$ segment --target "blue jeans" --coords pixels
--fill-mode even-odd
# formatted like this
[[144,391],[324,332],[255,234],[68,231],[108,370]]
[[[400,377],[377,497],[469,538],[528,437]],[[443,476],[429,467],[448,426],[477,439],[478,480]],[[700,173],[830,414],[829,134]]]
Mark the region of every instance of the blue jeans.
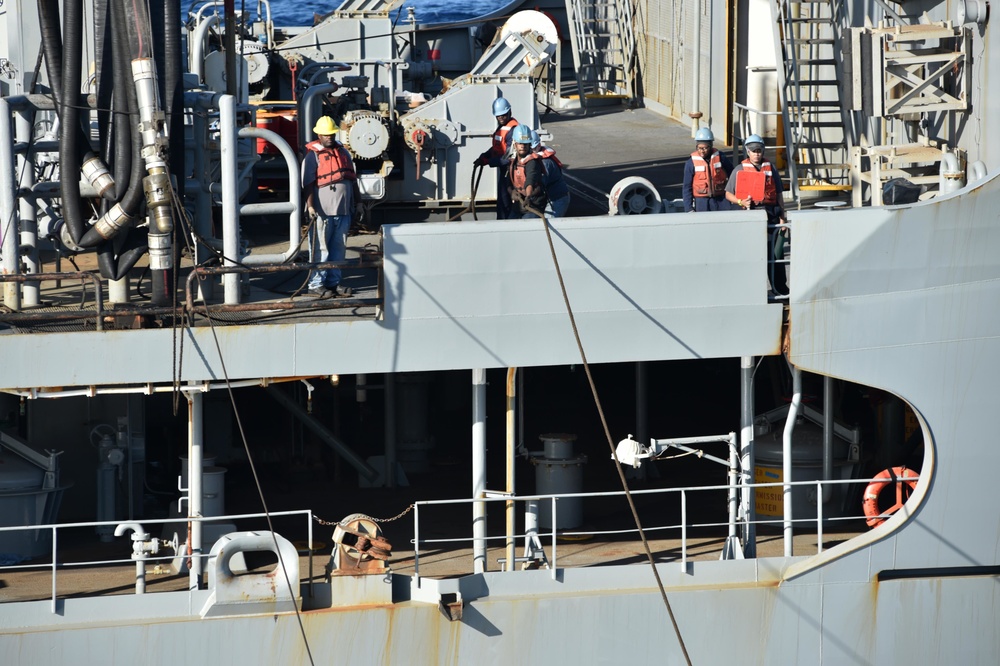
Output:
[[555,218],[564,217],[570,203],[570,196],[568,193],[554,200],[549,200],[544,211],[547,217]]
[[[351,223],[351,215],[318,216],[316,225],[311,236],[310,250],[313,261],[317,263],[335,261],[343,261],[346,257],[346,239]],[[333,288],[340,284],[341,278],[341,269],[337,268],[313,271],[309,280],[307,288],[311,289],[323,286]]]

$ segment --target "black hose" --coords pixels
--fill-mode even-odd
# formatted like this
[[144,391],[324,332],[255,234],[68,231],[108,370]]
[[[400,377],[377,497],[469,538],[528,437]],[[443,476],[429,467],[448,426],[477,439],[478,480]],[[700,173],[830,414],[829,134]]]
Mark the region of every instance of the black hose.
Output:
[[[117,179],[118,168],[116,171],[116,183],[120,188],[127,182],[127,187],[119,202],[119,206],[125,214],[134,219],[138,217],[143,199],[142,181],[145,175],[145,166],[141,154],[141,137],[135,127],[138,116],[138,102],[131,74],[131,61],[129,47],[126,39],[125,14],[119,2],[111,2],[112,45],[115,59],[114,65],[116,97],[127,107],[127,113],[117,115],[122,136],[116,144],[116,166],[120,163],[129,165],[129,172],[126,178]],[[82,247],[101,247],[106,239],[92,226],[79,242]],[[100,263],[102,277],[119,280],[123,270],[118,264]]]
[[149,251],[145,233],[139,233],[134,228],[113,239],[105,241],[98,246],[98,262],[101,273],[106,279],[117,280],[123,279],[135,265],[141,257]]
[[470,180],[471,191],[470,198],[470,203],[463,210],[449,218],[447,221],[456,221],[468,212],[472,211],[474,220],[478,220],[475,208],[475,200],[481,176],[484,169],[484,165],[475,165]]
[[164,108],[167,113],[168,136],[170,137],[170,173],[177,175],[175,186],[179,199],[183,200],[184,190],[184,178],[180,175],[185,173],[184,164],[185,153],[184,147],[183,70],[181,38],[181,15],[180,0],[165,0],[163,4],[164,10],[164,24],[165,60],[164,64],[166,96],[164,100]]
[[97,78],[97,114],[100,157],[105,164],[111,166],[115,165],[113,148],[114,134],[113,101],[113,49],[110,44],[112,32],[108,30],[110,22],[108,0],[95,0],[94,7],[96,62],[99,63]]
[[63,48],[60,23],[59,6],[59,0],[38,0],[39,23],[46,68],[49,83],[54,95],[57,113],[61,115],[62,93],[62,62]]
[[130,72],[130,65],[124,28],[123,13],[117,0],[110,0],[109,22],[112,52],[114,89],[113,100],[113,124],[115,143],[114,164],[114,176],[116,184],[115,200],[121,203],[135,178],[134,161],[140,161],[141,146],[134,128],[135,124],[131,115],[132,110],[129,99],[136,97]]
[[150,37],[147,33],[150,23],[146,3],[133,0],[118,0],[124,10],[125,28],[130,44],[130,60],[135,59],[149,57],[150,49]]
[[60,187],[63,217],[73,242],[79,244],[84,234],[83,208],[80,196],[79,178],[82,154],[78,140],[80,129],[80,113],[76,104],[81,86],[81,71],[83,28],[83,13],[82,0],[64,0],[64,11],[67,37],[64,46],[65,66],[62,73],[62,84],[61,117],[59,154],[60,164]]
[[128,187],[120,203],[126,213],[135,217],[143,200],[142,181],[145,174],[145,165],[142,156],[142,138],[137,129],[139,112],[137,95],[131,73],[131,61],[126,37],[125,14],[118,2],[113,2],[112,16],[116,38],[113,43],[117,44],[116,55],[116,84],[120,84],[125,97],[123,101],[128,113],[124,117],[129,130],[128,136],[129,140],[128,146],[122,146],[122,153],[118,154],[118,159],[124,159],[127,155],[130,166],[130,174],[128,180]]

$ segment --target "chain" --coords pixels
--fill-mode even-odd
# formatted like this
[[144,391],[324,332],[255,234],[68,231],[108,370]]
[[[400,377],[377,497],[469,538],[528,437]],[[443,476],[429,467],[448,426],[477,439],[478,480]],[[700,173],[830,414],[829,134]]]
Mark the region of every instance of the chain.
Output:
[[[403,517],[409,513],[416,505],[411,503],[408,507],[398,514],[389,518],[376,518],[366,514],[355,514],[355,519],[362,519],[369,520],[376,523],[386,523],[394,521]],[[318,524],[326,526],[345,526],[342,521],[326,521],[314,515],[314,519]]]

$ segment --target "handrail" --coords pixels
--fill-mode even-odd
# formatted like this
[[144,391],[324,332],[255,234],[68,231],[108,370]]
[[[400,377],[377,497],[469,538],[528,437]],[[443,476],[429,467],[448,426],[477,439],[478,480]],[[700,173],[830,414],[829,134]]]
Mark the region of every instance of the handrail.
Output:
[[[414,503],[414,569],[413,578],[415,586],[420,587],[420,545],[473,542],[476,537],[420,539],[419,523],[420,507],[473,503],[550,501],[552,528],[545,533],[550,540],[552,555],[549,564],[553,580],[558,569],[557,550],[557,536],[595,536],[605,534],[623,534],[639,532],[636,528],[617,530],[582,530],[557,532],[557,500],[603,497],[623,496],[625,491],[599,491],[556,495],[487,496],[478,498],[466,498],[418,501]],[[681,547],[680,567],[686,571],[688,566],[688,531],[692,528],[707,528],[728,526],[728,522],[689,523],[687,519],[687,493],[702,491],[716,491],[748,488],[754,489],[816,486],[817,497],[823,497],[823,486],[840,485],[867,484],[885,479],[865,478],[861,479],[839,479],[739,484],[726,484],[686,487],[631,490],[632,495],[680,494],[681,523],[643,528],[645,532],[653,532],[679,529],[681,533]],[[779,517],[772,519],[741,520],[740,524],[769,525],[780,525],[800,523],[816,523],[817,555],[823,551],[823,521],[854,521],[864,519],[864,514],[824,518],[822,500],[817,505],[817,515],[804,518],[795,518],[789,521]],[[908,469],[908,475],[898,477],[897,481],[919,481],[920,476]],[[507,535],[485,536],[485,541],[502,541],[508,539]],[[516,534],[514,538],[523,539],[529,534]]]
[[[6,274],[0,275],[0,283],[7,282],[40,282],[45,280],[80,279],[82,283],[85,279],[89,279],[94,283],[95,319],[95,328],[99,331],[103,330],[103,293],[100,278],[94,273],[83,271],[76,272],[63,272],[18,274]],[[52,313],[10,313],[0,316],[0,320],[17,320],[52,319]]]
[[[115,521],[90,521],[84,522],[0,527],[0,533],[24,531],[52,530],[52,552],[51,563],[0,565],[0,571],[13,570],[51,568],[52,581],[51,590],[51,613],[57,613],[57,571],[60,567],[64,568],[113,564],[135,564],[136,560],[131,557],[112,560],[101,560],[60,563],[58,559],[58,530],[63,529],[108,526],[118,526],[128,521],[119,520]],[[297,515],[305,515],[307,519],[307,528],[310,595],[312,590],[313,550],[313,512],[309,509],[301,509],[264,513],[236,514],[221,516],[186,516],[158,519],[142,519],[143,525],[169,524],[181,522],[205,522],[228,521],[235,519],[260,518]],[[173,556],[159,556],[147,557],[142,561],[152,561],[171,560],[181,557],[193,559],[207,559],[212,556],[208,553],[183,553],[175,552]]]

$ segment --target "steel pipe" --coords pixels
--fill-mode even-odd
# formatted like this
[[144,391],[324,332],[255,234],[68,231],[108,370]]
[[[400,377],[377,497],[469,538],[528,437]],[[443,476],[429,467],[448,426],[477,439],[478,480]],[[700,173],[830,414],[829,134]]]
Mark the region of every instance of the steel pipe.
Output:
[[783,444],[782,454],[783,466],[783,531],[784,557],[793,557],[793,532],[792,489],[790,482],[792,478],[792,438],[801,403],[801,370],[793,366],[792,371],[793,386],[792,391],[792,398],[788,412],[782,440]]
[[[220,114],[221,172],[222,194],[223,244],[223,264],[227,267],[235,267],[239,262],[239,209],[237,199],[238,185],[237,181],[238,157],[235,96],[225,95],[219,100]],[[223,276],[224,294],[224,301],[228,306],[240,303],[239,290],[239,275],[232,273]]]
[[249,255],[242,258],[243,265],[256,265],[270,263],[284,263],[298,254],[302,243],[300,235],[301,221],[301,195],[300,174],[297,156],[287,142],[278,134],[270,130],[252,127],[243,127],[238,132],[239,138],[262,138],[277,147],[286,163],[288,179],[289,201],[270,204],[251,204],[240,207],[239,216],[268,212],[275,208],[287,209],[289,216],[289,245],[287,250],[280,254]]
[[[18,218],[15,214],[15,160],[13,152],[12,117],[11,109],[5,98],[0,98],[0,253],[2,253],[2,270],[4,275],[15,275],[20,273],[20,256]],[[21,310],[20,286],[15,282],[4,282],[4,305],[13,311]]]
[[[472,498],[481,499],[486,489],[486,373],[485,369],[472,369],[473,397],[472,452]],[[484,573],[487,568],[486,523],[486,505],[482,502],[473,502],[473,553],[475,573]]]

